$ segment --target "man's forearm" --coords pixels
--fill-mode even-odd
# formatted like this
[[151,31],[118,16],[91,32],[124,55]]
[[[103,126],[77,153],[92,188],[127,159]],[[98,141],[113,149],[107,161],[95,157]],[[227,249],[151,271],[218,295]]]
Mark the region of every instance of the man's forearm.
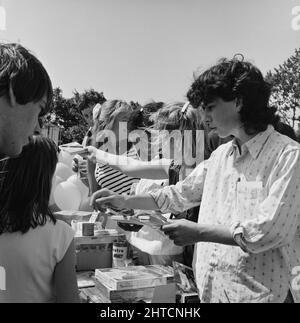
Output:
[[225,226],[221,225],[201,225],[200,223],[199,232],[199,236],[201,240],[200,241],[206,242],[210,242],[223,244],[237,246],[237,244],[233,238],[231,233],[229,229]]
[[237,245],[232,237],[229,229],[224,226],[219,225],[215,226],[211,225],[206,225],[198,224],[188,220],[184,219],[180,219],[178,220],[171,220],[170,224],[167,224],[162,227],[162,230],[173,240],[175,244],[184,246],[194,244],[198,242],[207,242],[224,244],[233,246]]
[[224,244],[228,245],[237,246],[237,244],[233,238],[231,233],[229,229],[225,226],[221,225],[204,225],[198,224],[199,228],[199,241],[197,242],[208,242]]
[[124,196],[126,205],[126,208],[133,209],[151,210],[155,210],[159,209],[154,199],[149,195],[127,195],[129,196]]

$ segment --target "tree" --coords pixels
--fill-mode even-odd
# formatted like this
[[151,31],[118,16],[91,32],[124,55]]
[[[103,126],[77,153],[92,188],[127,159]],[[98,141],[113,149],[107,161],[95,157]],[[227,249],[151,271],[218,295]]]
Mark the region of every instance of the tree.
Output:
[[300,47],[299,49],[295,49],[295,53],[289,58],[281,65],[273,71],[269,71],[266,76],[267,81],[271,83],[273,87],[271,98],[271,103],[277,107],[280,114],[284,122],[288,123],[293,127],[295,127],[295,122],[300,120],[300,110],[299,112],[300,104]]
[[89,89],[91,90],[86,90],[81,94],[75,90],[73,94],[74,94],[73,97],[74,103],[78,111],[79,111],[92,105],[94,105],[98,103],[103,104],[106,100],[106,99],[103,94],[103,92],[98,92],[93,89]]
[[67,143],[73,141],[81,142],[88,128],[87,124],[80,111],[85,107],[89,107],[92,103],[94,105],[98,103],[102,104],[106,100],[102,92],[100,93],[92,89],[84,91],[81,95],[79,92],[75,91],[72,97],[68,99],[64,98],[62,91],[59,87],[54,89],[53,101],[53,105],[51,109],[48,113],[43,119],[44,123],[50,123],[59,126],[61,129],[60,144]]

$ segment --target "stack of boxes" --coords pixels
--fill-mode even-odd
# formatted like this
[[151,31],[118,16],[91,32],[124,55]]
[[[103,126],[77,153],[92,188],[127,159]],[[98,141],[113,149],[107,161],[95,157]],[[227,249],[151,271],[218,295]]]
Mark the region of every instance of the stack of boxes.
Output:
[[114,229],[103,229],[101,223],[96,221],[98,219],[98,215],[91,212],[77,211],[60,211],[55,213],[56,218],[64,221],[71,225],[75,232],[74,243],[75,241],[76,261],[76,271],[93,270],[97,268],[104,268],[112,266],[112,251],[114,242],[124,241],[126,239],[125,235]]
[[124,303],[147,302],[152,302],[155,294],[155,290],[159,287],[166,289],[169,285],[174,285],[174,292],[169,297],[170,302],[175,302],[175,289],[173,268],[168,266],[156,265],[150,265],[148,266],[134,266],[110,268],[99,268],[95,270],[95,284],[98,294],[100,294],[103,302],[110,303]]

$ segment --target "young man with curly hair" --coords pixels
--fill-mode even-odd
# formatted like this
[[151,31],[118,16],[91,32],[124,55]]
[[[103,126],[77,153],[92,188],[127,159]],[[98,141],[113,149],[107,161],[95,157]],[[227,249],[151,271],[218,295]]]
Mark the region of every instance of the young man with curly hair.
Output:
[[292,289],[293,269],[300,264],[299,232],[300,186],[300,148],[297,142],[273,130],[278,121],[275,108],[269,106],[270,86],[264,79],[261,72],[252,64],[236,57],[231,60],[224,59],[200,75],[191,86],[187,96],[193,106],[203,110],[205,121],[222,138],[233,136],[233,140],[218,147],[208,160],[199,165],[184,181],[143,196],[119,196],[103,190],[94,194],[92,201],[93,205],[108,204],[118,207],[159,209],[163,212],[180,212],[200,204],[198,224],[185,220],[175,220],[161,229],[178,245],[187,245],[196,243],[193,265],[201,302],[284,302],[288,300],[300,301],[300,292]]

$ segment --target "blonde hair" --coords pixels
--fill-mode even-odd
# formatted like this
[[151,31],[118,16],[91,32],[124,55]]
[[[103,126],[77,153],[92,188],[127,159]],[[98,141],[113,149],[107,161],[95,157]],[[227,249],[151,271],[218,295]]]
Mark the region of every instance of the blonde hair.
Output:
[[[182,102],[176,101],[175,102],[169,103],[164,104],[162,108],[155,113],[153,117],[154,125],[148,130],[154,134],[154,139],[151,143],[151,145],[154,145],[158,150],[161,142],[166,142],[167,138],[165,138],[166,132],[161,130],[165,130],[169,131],[176,130],[182,131],[189,130],[193,131],[192,136],[192,152],[196,152],[196,130],[203,130],[201,114],[199,110],[194,108],[190,104]],[[157,132],[152,130],[159,130],[158,132]]]
[[164,104],[162,108],[156,112],[153,117],[154,123],[153,129],[158,130],[194,130],[201,129],[201,116],[199,110],[194,108],[189,104],[183,112],[183,109],[186,103],[175,101],[176,102],[168,103]]
[[102,104],[100,109],[95,117],[93,129],[93,142],[96,147],[97,145],[96,140],[97,134],[101,131],[105,129],[109,126],[112,126],[116,120],[126,122],[128,122],[128,130],[129,132],[137,128],[138,126],[135,121],[137,121],[135,117],[137,108],[132,104],[127,103],[126,101],[120,100],[108,100]]

